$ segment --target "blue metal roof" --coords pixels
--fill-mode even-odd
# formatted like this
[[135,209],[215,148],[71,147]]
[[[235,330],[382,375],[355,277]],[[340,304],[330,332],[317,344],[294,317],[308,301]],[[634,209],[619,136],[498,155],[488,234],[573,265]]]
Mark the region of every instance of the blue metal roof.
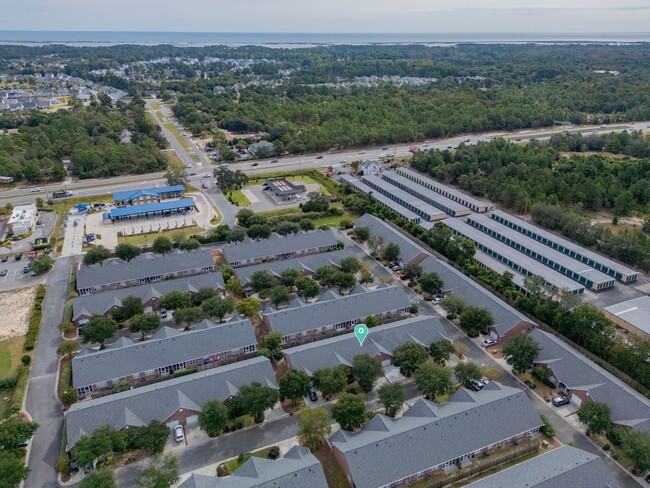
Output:
[[146,195],[156,197],[163,193],[180,192],[184,191],[184,185],[176,185],[174,186],[156,187],[152,188],[137,190],[132,190],[124,191],[113,193],[113,201],[119,201],[135,199]]
[[196,203],[191,199],[182,199],[184,200],[170,201],[166,201],[158,203],[154,203],[139,205],[128,207],[114,208],[110,210],[110,218],[125,217],[135,215],[140,215],[146,213],[156,212],[180,209],[190,207],[194,207]]

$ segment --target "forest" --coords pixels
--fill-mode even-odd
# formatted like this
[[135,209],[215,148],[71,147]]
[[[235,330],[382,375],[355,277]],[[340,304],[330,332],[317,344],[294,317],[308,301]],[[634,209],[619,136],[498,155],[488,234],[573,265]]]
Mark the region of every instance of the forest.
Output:
[[[15,114],[3,115],[2,125],[17,127],[17,132],[0,136],[0,176],[13,176],[16,180],[25,179],[30,182],[61,181],[67,176],[61,160],[62,156],[72,156],[72,173],[82,179],[146,173],[162,170],[167,166],[167,158],[159,151],[166,146],[166,141],[156,125],[147,121],[143,107],[136,99],[133,103],[110,107],[94,103],[89,106],[78,106],[48,114],[33,111],[28,117]],[[130,144],[121,142],[120,136],[124,128],[132,132]]]

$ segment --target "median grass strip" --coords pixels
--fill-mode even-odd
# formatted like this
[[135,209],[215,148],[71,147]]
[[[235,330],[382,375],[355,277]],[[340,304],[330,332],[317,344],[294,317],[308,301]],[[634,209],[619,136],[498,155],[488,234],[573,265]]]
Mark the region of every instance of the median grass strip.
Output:
[[155,113],[159,120],[163,123],[167,123],[169,121],[161,111],[156,111]]
[[165,123],[164,126],[169,132],[171,132],[185,151],[188,151],[190,147],[188,142],[182,135],[178,130],[176,126],[172,123]]
[[29,322],[27,334],[24,346],[25,350],[30,351],[34,349],[40,327],[42,315],[42,303],[44,299],[46,290],[45,285],[41,284],[37,286],[35,301]]
[[193,153],[189,155],[194,162],[199,163],[200,161],[200,160],[199,156]]
[[161,105],[160,104],[156,102],[152,102],[151,105],[151,107],[155,110],[159,110],[161,109]]

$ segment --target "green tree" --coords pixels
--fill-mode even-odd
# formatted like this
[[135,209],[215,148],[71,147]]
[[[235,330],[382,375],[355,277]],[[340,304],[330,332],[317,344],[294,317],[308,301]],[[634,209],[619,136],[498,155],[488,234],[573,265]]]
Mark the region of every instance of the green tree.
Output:
[[265,290],[269,290],[278,284],[278,280],[267,270],[259,270],[251,275],[250,279],[250,283],[253,290],[258,293]]
[[382,257],[385,261],[392,262],[396,261],[400,257],[401,251],[400,246],[395,243],[388,243],[383,249],[382,253]]
[[346,273],[356,274],[360,270],[361,266],[361,262],[357,258],[353,256],[343,258],[340,262],[340,270]]
[[282,376],[279,381],[279,391],[281,400],[286,398],[291,400],[292,405],[296,405],[298,400],[307,395],[311,384],[310,378],[303,371],[290,370]]
[[142,472],[140,477],[137,481],[137,486],[144,488],[169,488],[177,483],[180,479],[179,470],[179,463],[177,458],[171,455],[159,456],[152,460],[149,464]]
[[340,367],[332,367],[330,368],[323,368],[315,371],[313,376],[316,387],[321,391],[326,398],[336,393],[342,392],[347,383],[348,375],[346,371]]
[[445,311],[452,319],[461,314],[465,308],[466,304],[464,298],[459,295],[451,294],[441,300],[440,305]]
[[270,300],[273,306],[277,308],[280,304],[289,302],[289,293],[286,287],[281,285],[278,285],[273,287],[273,288],[269,290],[269,294]]
[[122,243],[124,244],[119,244],[115,247],[114,252],[115,256],[125,261],[129,262],[136,257],[141,254],[141,249],[137,246],[126,243]]
[[301,276],[297,270],[290,268],[288,268],[281,273],[280,283],[291,291],[292,291],[296,284],[296,280]]
[[503,348],[503,352],[506,356],[506,360],[516,373],[523,373],[532,367],[534,362],[540,353],[541,348],[533,338],[526,334],[520,334],[515,336],[507,342]]
[[68,359],[72,359],[72,353],[80,349],[80,345],[77,341],[71,340],[67,340],[59,344],[56,351],[58,356],[63,356],[67,355]]
[[205,301],[211,298],[218,296],[218,292],[213,288],[209,286],[201,287],[193,297],[193,303],[196,305],[200,305]]
[[363,285],[364,284],[369,284],[373,283],[374,279],[374,278],[371,272],[367,270],[363,270],[361,275],[359,279],[359,283]]
[[540,413],[540,417],[543,423],[543,425],[540,429],[540,433],[541,432],[548,437],[551,438],[555,437],[555,431],[553,427],[553,426],[546,416]]
[[97,245],[90,248],[85,254],[83,259],[83,263],[87,265],[93,265],[99,263],[101,267],[106,259],[110,258],[111,254],[110,251],[101,245]]
[[300,226],[297,222],[283,221],[276,224],[275,231],[279,234],[285,236],[296,233],[300,231]]
[[620,448],[623,454],[628,457],[634,462],[635,470],[639,475],[644,473],[650,469],[650,434],[647,432],[624,429],[621,433],[621,444]]
[[356,284],[356,276],[350,273],[340,272],[335,272],[328,281],[331,286],[336,286],[340,294],[344,289],[352,289]]
[[300,229],[304,231],[310,231],[315,229],[315,225],[313,219],[304,218],[299,221],[299,223]]
[[247,236],[254,240],[261,240],[269,238],[273,231],[272,227],[267,224],[255,224],[250,226],[250,227],[247,231]]
[[313,275],[313,279],[319,282],[327,283],[330,279],[337,271],[333,266],[328,265],[324,265],[317,268]]
[[396,347],[393,351],[393,363],[400,368],[400,372],[405,376],[410,377],[419,366],[427,361],[428,355],[426,348],[420,344],[412,342],[406,342]]
[[471,337],[476,337],[481,330],[485,330],[489,327],[494,324],[494,319],[491,313],[487,308],[475,306],[466,306],[459,316],[459,326]]
[[13,451],[17,450],[21,443],[29,440],[35,433],[39,426],[37,423],[23,420],[20,416],[12,416],[0,423],[0,449],[4,450]]
[[236,217],[237,221],[239,225],[246,228],[250,226],[250,220],[256,215],[253,211],[249,209],[242,209],[237,212]]
[[433,272],[424,272],[419,277],[418,282],[422,291],[430,295],[434,295],[438,293],[442,288],[444,284],[442,280],[437,273]]
[[152,454],[158,454],[163,452],[165,446],[171,429],[163,423],[157,420],[152,420],[148,425],[135,430],[133,436],[133,444],[135,448],[144,450]]
[[202,430],[204,430],[209,437],[217,437],[219,434],[227,424],[229,415],[228,408],[222,403],[217,400],[209,400],[204,403],[201,411],[198,416],[198,421]]
[[19,457],[17,454],[4,450],[0,450],[0,472],[2,475],[0,478],[0,488],[14,488],[27,478],[30,470]]
[[370,236],[370,231],[368,227],[355,227],[352,232],[354,239],[362,243],[368,240]]
[[381,248],[383,244],[383,238],[380,236],[372,235],[367,239],[368,245],[370,249],[373,253],[378,253]]
[[152,251],[157,254],[165,255],[167,253],[172,251],[172,241],[168,238],[164,236],[158,236],[154,241],[152,245]]
[[54,263],[54,259],[47,254],[40,254],[30,262],[29,267],[30,271],[37,273],[43,273],[48,271],[52,267]]
[[308,277],[304,277],[300,276],[302,277],[297,278],[295,283],[296,289],[296,293],[301,297],[308,299],[313,298],[319,295],[320,291],[320,287],[318,283],[312,279]]
[[379,362],[367,354],[361,354],[354,357],[352,371],[354,377],[358,382],[361,388],[366,392],[370,392],[373,388],[376,381],[383,373],[383,370]]
[[223,298],[219,296],[214,297],[204,301],[201,306],[203,311],[209,315],[212,319],[218,319],[221,323],[226,315],[235,311],[235,304],[233,300],[229,298]]
[[163,308],[167,310],[176,310],[184,308],[189,308],[193,306],[193,302],[192,298],[188,293],[182,292],[178,290],[172,290],[162,296],[158,302],[158,309]]
[[201,243],[197,239],[192,237],[182,239],[178,243],[178,249],[185,251],[191,251],[201,248]]
[[117,484],[113,473],[108,467],[101,467],[91,471],[84,476],[80,484],[80,488],[117,488]]
[[112,311],[112,318],[119,322],[127,320],[131,318],[136,315],[144,313],[144,307],[141,298],[133,296],[126,296],[122,301],[122,305]]
[[377,326],[381,324],[380,323],[379,319],[374,316],[367,316],[364,322],[365,324],[368,328],[372,328]]
[[[213,171],[216,183],[222,191],[227,192],[233,190],[241,189],[248,181],[248,176],[240,170],[233,171],[224,166],[220,166]],[[233,152],[225,145],[223,144],[219,146],[219,152],[222,158],[228,160],[228,156]]]
[[578,411],[578,419],[588,427],[588,432],[595,434],[600,434],[606,432],[612,428],[613,424],[611,418],[611,409],[607,404],[598,402],[587,402],[582,405]]
[[261,423],[264,419],[264,412],[268,409],[272,408],[277,402],[279,398],[278,391],[268,386],[263,386],[258,382],[254,382],[249,385],[242,385],[239,389],[238,393],[231,400],[230,405],[231,411],[240,414],[246,413],[252,415],[257,423]]
[[405,401],[405,394],[402,385],[398,383],[387,383],[378,388],[378,395],[381,402],[384,407],[387,416],[394,417],[398,413]]
[[430,353],[433,359],[436,363],[443,364],[447,362],[455,350],[453,343],[450,341],[445,339],[441,339],[433,342],[430,346]]
[[480,380],[482,376],[482,371],[480,367],[475,364],[471,363],[459,363],[454,369],[455,374],[457,379],[464,387],[471,388],[472,386],[472,380]]
[[256,315],[260,312],[261,308],[260,301],[254,298],[245,298],[237,304],[237,311],[249,319]]
[[239,280],[235,278],[231,278],[225,285],[226,290],[232,295],[236,297],[244,296],[244,288],[242,284]]
[[309,447],[313,452],[317,451],[321,448],[327,437],[331,432],[331,427],[329,417],[327,411],[322,408],[311,408],[306,406],[301,408],[298,414],[298,429],[297,434],[303,441],[305,446]]
[[113,320],[96,314],[91,317],[89,321],[81,330],[82,342],[87,344],[96,342],[100,344],[100,349],[105,349],[105,341],[111,338],[118,329],[118,324]]
[[428,400],[434,400],[436,396],[444,394],[452,385],[452,374],[450,369],[435,363],[423,363],[416,369],[414,376],[416,386],[419,392],[423,394]]
[[173,312],[173,317],[176,323],[180,325],[185,325],[184,330],[188,330],[194,324],[200,321],[200,310],[196,307],[189,307],[191,308],[178,309]]
[[367,417],[366,414],[365,404],[362,397],[344,392],[340,397],[337,403],[332,406],[332,416],[340,425],[342,429],[351,431],[361,427],[365,422]]
[[417,264],[410,263],[405,265],[402,272],[408,280],[415,281],[422,275],[422,267]]
[[160,316],[153,314],[148,314],[139,314],[131,318],[129,325],[129,331],[141,334],[141,340],[144,341],[147,334],[157,329],[160,325]]
[[267,347],[271,354],[275,359],[281,359],[282,355],[282,333],[278,331],[274,331],[267,334],[264,339],[266,347]]

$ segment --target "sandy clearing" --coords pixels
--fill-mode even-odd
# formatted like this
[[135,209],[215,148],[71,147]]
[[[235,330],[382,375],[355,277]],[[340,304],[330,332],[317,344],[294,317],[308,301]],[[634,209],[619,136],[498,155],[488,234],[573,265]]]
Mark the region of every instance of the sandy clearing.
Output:
[[0,294],[0,313],[3,317],[0,323],[0,340],[25,335],[27,331],[30,314],[35,298],[37,287],[32,285],[32,287],[24,288],[2,292]]

